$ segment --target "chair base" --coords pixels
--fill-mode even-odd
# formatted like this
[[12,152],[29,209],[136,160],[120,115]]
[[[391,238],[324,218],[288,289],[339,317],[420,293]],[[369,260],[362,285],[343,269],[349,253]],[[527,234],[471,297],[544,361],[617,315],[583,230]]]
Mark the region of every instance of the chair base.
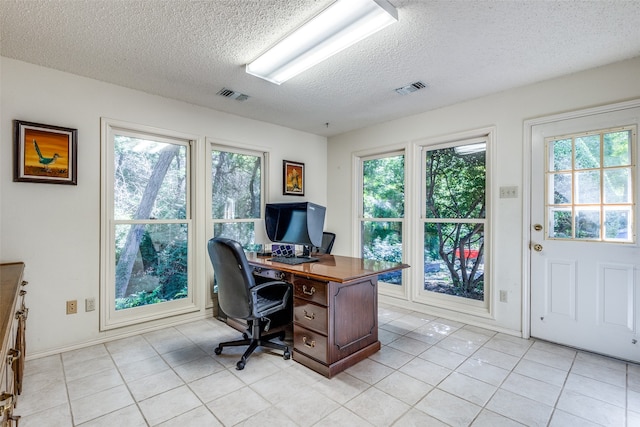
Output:
[[282,330],[271,334],[262,335],[257,338],[248,338],[248,336],[245,332],[243,335],[245,339],[220,343],[214,351],[216,355],[221,355],[223,347],[242,346],[248,345],[248,347],[241,358],[236,364],[236,370],[243,370],[248,359],[259,346],[279,350],[283,350],[283,358],[286,360],[290,359],[291,354],[287,345],[271,342],[272,339],[277,338],[283,339],[285,334]]

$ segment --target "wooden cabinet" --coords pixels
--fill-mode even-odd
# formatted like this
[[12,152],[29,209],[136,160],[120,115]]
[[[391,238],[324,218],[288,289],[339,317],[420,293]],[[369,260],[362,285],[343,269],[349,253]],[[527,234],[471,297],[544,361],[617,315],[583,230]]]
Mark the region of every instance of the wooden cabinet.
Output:
[[24,263],[10,263],[8,264],[0,264],[0,335],[2,339],[2,346],[0,354],[0,422],[2,427],[17,426],[19,416],[13,416],[13,410],[22,391],[22,383],[26,345],[25,339],[26,321],[28,314],[28,309],[25,304],[26,291],[24,287],[28,284],[23,279]]

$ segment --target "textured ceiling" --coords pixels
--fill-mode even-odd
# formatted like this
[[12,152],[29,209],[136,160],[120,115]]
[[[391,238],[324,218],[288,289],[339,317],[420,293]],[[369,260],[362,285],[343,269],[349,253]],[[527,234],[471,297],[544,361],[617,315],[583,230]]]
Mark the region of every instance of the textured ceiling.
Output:
[[[162,0],[0,0],[1,27],[0,54],[8,57],[219,110],[325,136],[329,136],[527,84],[634,57],[640,56],[640,0],[541,1],[479,0],[389,0],[398,10],[399,22],[278,86],[244,73],[244,66],[284,35],[334,1],[330,0],[216,0],[210,1]],[[250,96],[244,103],[215,95],[223,86]],[[394,89],[419,80],[429,87],[405,96],[398,95]]]

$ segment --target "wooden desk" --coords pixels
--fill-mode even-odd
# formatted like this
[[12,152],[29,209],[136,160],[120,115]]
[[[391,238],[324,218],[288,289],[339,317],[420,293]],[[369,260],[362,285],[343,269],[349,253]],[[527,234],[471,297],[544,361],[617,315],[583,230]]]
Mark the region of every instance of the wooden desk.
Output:
[[247,256],[249,264],[254,267],[254,274],[261,277],[286,281],[293,284],[294,290],[293,336],[294,342],[293,359],[298,362],[329,378],[378,351],[381,345],[378,339],[378,321],[377,278],[379,274],[408,267],[408,265],[395,263],[329,255],[319,255],[320,261],[295,265],[291,265],[268,261],[268,257],[259,257],[250,252]]

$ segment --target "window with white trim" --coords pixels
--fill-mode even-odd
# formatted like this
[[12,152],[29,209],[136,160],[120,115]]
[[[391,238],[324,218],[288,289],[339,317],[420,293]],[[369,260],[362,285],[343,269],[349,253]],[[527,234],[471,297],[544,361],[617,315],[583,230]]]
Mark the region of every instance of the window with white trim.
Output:
[[[359,209],[359,228],[360,254],[361,258],[397,262],[404,262],[405,228],[405,158],[404,149],[395,152],[378,154],[358,158],[360,168]],[[404,294],[403,269],[378,276],[381,293],[388,292],[392,294]]]
[[101,328],[107,329],[170,316],[194,309],[193,286],[190,279],[192,272],[192,257],[191,178],[191,140],[182,134],[107,120],[103,120],[102,152],[103,156],[102,189],[103,204],[102,227],[103,243],[101,293]]
[[264,196],[265,159],[267,154],[259,151],[242,149],[226,146],[212,145],[211,152],[211,219],[213,223],[213,236],[230,238],[241,243],[245,249],[256,250],[262,242],[264,233],[263,213],[265,201]]
[[480,137],[434,146],[422,147],[422,196],[423,256],[423,287],[420,291],[423,295],[438,294],[484,302],[486,286],[485,262],[487,257],[486,233],[488,224],[487,215],[487,156],[488,138]]

